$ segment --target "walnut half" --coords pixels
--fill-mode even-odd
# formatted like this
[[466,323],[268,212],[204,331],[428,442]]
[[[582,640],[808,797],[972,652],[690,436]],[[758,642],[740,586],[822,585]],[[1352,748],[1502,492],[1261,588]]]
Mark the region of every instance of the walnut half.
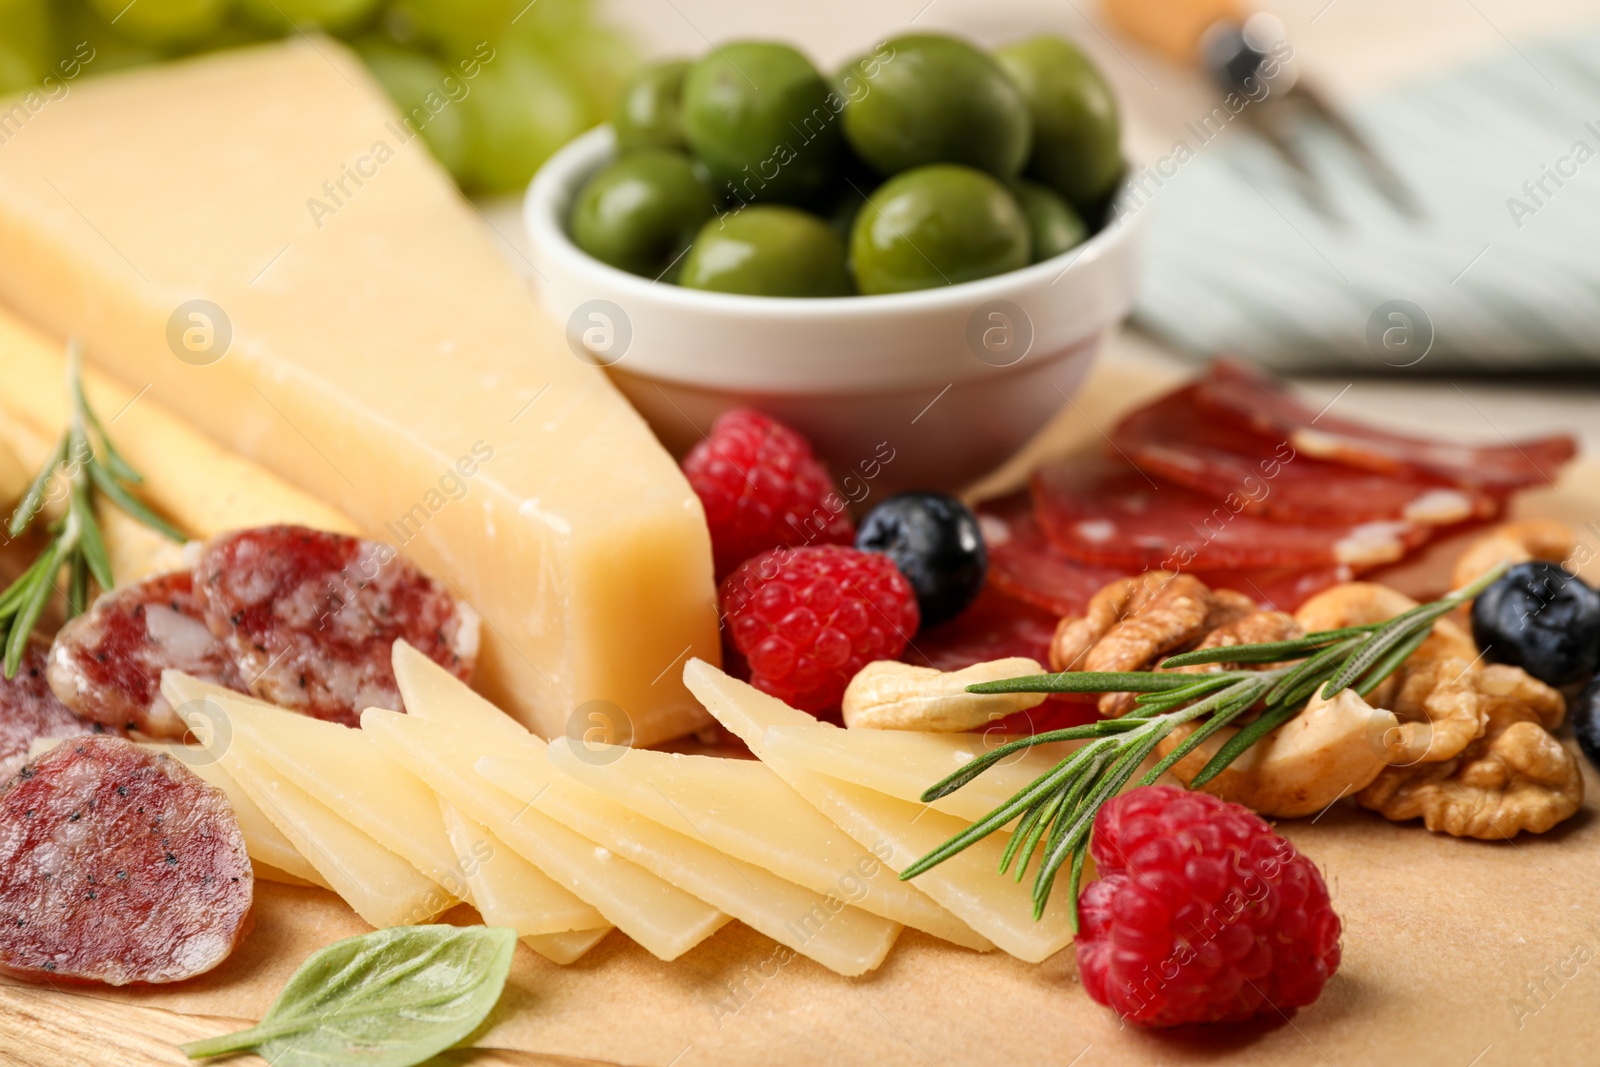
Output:
[[1542,833],[1575,813],[1583,803],[1584,786],[1576,757],[1551,734],[1564,717],[1565,705],[1560,693],[1513,666],[1491,665],[1469,671],[1486,721],[1482,734],[1450,760],[1390,766],[1356,796],[1360,804],[1396,822],[1421,817],[1429,831],[1490,840],[1510,838],[1521,832]]

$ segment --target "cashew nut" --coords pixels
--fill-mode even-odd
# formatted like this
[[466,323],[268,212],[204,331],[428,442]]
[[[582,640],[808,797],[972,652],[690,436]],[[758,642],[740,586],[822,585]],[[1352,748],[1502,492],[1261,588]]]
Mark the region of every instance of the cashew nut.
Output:
[[[1391,712],[1373,707],[1348,688],[1327,700],[1316,694],[1301,713],[1265,736],[1201,788],[1206,792],[1245,805],[1262,814],[1280,817],[1299,817],[1319,812],[1341,797],[1363,789],[1382,773],[1394,754],[1393,741],[1397,720]],[[1187,784],[1239,729],[1226,726],[1173,766],[1172,772]],[[1168,754],[1198,726],[1191,723],[1176,728],[1158,746],[1163,755]]]
[[966,692],[967,685],[1045,672],[1039,663],[1023,656],[976,664],[952,673],[893,661],[874,661],[858,672],[849,683],[842,700],[843,722],[850,728],[953,732],[971,730],[1045,702],[1048,694],[1032,693],[979,695]]
[[1573,530],[1564,523],[1551,520],[1522,520],[1503,524],[1494,528],[1467,548],[1457,561],[1452,572],[1451,589],[1462,588],[1501,563],[1512,565],[1533,560],[1561,563],[1569,559],[1576,548],[1576,537]]

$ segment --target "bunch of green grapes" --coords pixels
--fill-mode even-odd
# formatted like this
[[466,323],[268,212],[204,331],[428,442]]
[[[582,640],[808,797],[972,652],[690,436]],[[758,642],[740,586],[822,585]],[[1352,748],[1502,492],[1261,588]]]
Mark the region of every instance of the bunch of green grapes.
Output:
[[621,88],[636,64],[636,53],[628,39],[602,23],[587,0],[135,0],[0,0],[0,96],[23,91],[50,78],[69,79],[307,32],[332,33],[350,42],[406,119],[464,190],[487,194],[513,192],[526,184],[539,165],[563,143],[609,116]]

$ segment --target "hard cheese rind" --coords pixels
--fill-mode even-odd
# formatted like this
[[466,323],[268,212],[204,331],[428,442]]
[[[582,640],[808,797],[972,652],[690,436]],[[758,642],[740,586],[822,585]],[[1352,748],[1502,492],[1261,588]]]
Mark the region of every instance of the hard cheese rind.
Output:
[[[700,661],[691,661],[684,670],[685,682],[719,720],[821,812],[893,868],[900,871],[970,825],[968,821],[776,759],[765,751],[764,736],[771,726],[805,726],[812,718]],[[1062,893],[1053,896],[1042,918],[1034,922],[1029,886],[997,873],[1007,835],[997,832],[916,878],[915,885],[1007,953],[1029,962],[1040,962],[1071,943],[1069,907]]]
[[843,897],[864,910],[970,948],[985,950],[993,945],[916,888],[895,878],[893,872],[804,800],[768,767],[756,761],[587,745],[577,748],[560,738],[549,749],[550,762],[562,772],[651,820],[816,892]]
[[902,926],[851,906],[839,895],[815,893],[754,865],[726,856],[702,841],[667,828],[612,801],[572,779],[539,773],[535,759],[488,756],[479,761],[480,774],[622,857],[626,857],[715,906],[776,941],[841,974],[853,977],[877,968],[895,941]]
[[[535,730],[554,736],[580,705],[604,700],[630,718],[638,744],[675,736],[707,721],[669,669],[688,655],[716,658],[719,645],[709,536],[700,504],[671,458],[597,367],[575,356],[419,139],[410,135],[360,61],[334,41],[299,39],[97,78],[54,102],[0,153],[0,296],[55,334],[82,336],[91,361],[333,506],[463,594],[486,620],[480,678],[488,694]],[[232,335],[226,352],[207,346],[197,313]]]

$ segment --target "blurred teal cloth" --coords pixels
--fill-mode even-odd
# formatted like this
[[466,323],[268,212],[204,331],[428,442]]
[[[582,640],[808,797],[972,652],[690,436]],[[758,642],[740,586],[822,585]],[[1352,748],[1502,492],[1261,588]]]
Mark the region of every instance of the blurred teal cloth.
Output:
[[1360,102],[1349,116],[1421,201],[1422,218],[1410,220],[1381,196],[1337,138],[1314,127],[1299,134],[1344,222],[1331,222],[1312,208],[1289,170],[1241,117],[1209,144],[1186,132],[1192,158],[1166,162],[1169,179],[1146,178],[1122,209],[1148,212],[1146,277],[1136,312],[1137,321],[1179,347],[1200,355],[1229,351],[1280,371],[1374,370],[1411,365],[1422,371],[1600,370],[1600,27],[1585,27],[1559,38],[1524,44]]

